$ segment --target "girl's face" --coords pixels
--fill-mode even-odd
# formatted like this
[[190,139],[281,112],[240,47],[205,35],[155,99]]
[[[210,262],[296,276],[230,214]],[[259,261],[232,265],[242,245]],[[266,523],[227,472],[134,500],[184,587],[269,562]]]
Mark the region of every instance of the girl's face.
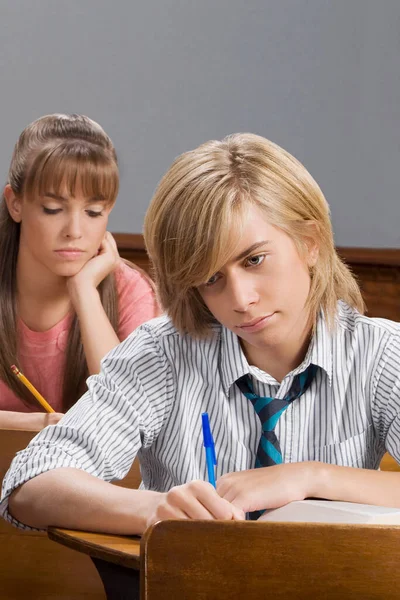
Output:
[[318,252],[317,246],[311,243],[306,260],[300,256],[292,239],[283,231],[269,224],[262,210],[254,205],[244,217],[245,224],[235,257],[207,282],[199,287],[199,291],[207,307],[218,321],[240,337],[245,354],[252,360],[252,364],[262,367],[263,361],[261,357],[272,351],[285,353],[285,348],[292,354],[294,345],[299,344],[310,332],[309,313],[306,303],[310,288],[310,281],[309,267],[316,263]]
[[81,188],[77,185],[74,196],[69,196],[66,189],[61,190],[60,196],[49,190],[42,195],[33,199],[19,198],[14,197],[13,201],[8,203],[10,213],[13,219],[21,223],[20,242],[19,251],[21,258],[27,259],[31,268],[45,269],[56,275],[69,277],[74,275],[80,271],[84,264],[97,254],[106,231],[108,219],[111,208],[104,200],[84,197]]

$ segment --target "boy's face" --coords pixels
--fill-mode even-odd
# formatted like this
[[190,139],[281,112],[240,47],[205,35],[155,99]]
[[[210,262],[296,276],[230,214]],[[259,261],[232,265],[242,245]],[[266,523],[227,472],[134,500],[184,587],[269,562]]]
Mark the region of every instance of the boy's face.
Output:
[[312,325],[309,321],[309,311],[305,307],[310,288],[310,281],[309,267],[315,264],[318,254],[317,246],[311,242],[306,259],[301,258],[291,238],[283,231],[269,224],[262,210],[254,205],[244,216],[245,222],[242,235],[234,258],[230,261],[206,283],[199,287],[199,291],[209,310],[219,322],[241,338],[243,350],[251,363],[263,368],[268,360],[268,355],[281,356],[296,354],[296,345],[302,346],[311,331]]

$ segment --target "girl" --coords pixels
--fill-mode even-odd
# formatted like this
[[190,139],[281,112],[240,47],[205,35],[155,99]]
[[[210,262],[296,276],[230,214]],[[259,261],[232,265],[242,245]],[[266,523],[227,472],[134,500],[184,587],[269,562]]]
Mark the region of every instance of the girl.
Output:
[[[108,217],[117,197],[119,178],[116,154],[111,140],[99,125],[85,116],[56,114],[42,117],[29,125],[21,134],[14,150],[0,210],[0,319],[3,327],[0,349],[0,427],[38,430],[50,423],[55,424],[84,391],[87,375],[99,372],[101,358],[143,322],[155,316],[157,311],[152,284],[141,270],[129,266],[120,259],[115,242],[107,228]],[[10,371],[11,364],[15,363],[57,412],[50,414],[41,413],[33,396]]]
[[[400,323],[364,317],[360,292],[352,276],[335,252],[328,206],[317,183],[297,160],[274,144],[256,135],[242,134],[206,144],[179,157],[161,181],[145,218],[145,241],[154,265],[161,302],[169,315],[145,324],[103,360],[101,373],[88,380],[89,390],[57,427],[42,432],[28,448],[18,455],[4,481],[2,511],[8,520],[40,528],[52,525],[130,534],[141,533],[149,524],[164,518],[239,519],[249,512],[278,507],[294,500],[315,497],[400,507],[400,474],[376,471],[385,450],[400,461]],[[201,432],[201,414],[208,411],[218,460],[216,489],[206,482],[207,472]],[[140,490],[119,489],[106,482],[125,475],[137,453],[140,459],[143,484]]]

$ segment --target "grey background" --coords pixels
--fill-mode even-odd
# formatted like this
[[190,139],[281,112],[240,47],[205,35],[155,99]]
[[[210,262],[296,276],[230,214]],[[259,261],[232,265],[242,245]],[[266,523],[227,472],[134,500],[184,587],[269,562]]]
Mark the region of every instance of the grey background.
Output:
[[236,131],[250,131],[269,137],[300,159],[319,182],[330,204],[337,245],[400,248],[399,158],[400,76],[400,0],[246,0],[0,0],[0,26],[1,124],[0,169],[4,182],[12,150],[20,131],[33,119],[51,112],[82,112],[99,121],[111,136],[119,154],[122,181],[120,195],[111,218],[110,229],[115,232],[140,232],[148,203],[159,180],[175,156],[211,138],[219,138]]

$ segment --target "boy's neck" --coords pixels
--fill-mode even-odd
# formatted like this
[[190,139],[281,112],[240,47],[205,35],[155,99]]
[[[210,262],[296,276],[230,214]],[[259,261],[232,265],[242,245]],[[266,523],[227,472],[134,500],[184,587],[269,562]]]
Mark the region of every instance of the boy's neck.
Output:
[[241,339],[242,348],[249,364],[255,366],[275,378],[280,384],[286,375],[298,367],[303,361],[307,353],[310,343],[312,335],[312,325],[307,324],[301,331],[297,337],[293,336],[288,342],[268,348],[259,348],[247,344]]

